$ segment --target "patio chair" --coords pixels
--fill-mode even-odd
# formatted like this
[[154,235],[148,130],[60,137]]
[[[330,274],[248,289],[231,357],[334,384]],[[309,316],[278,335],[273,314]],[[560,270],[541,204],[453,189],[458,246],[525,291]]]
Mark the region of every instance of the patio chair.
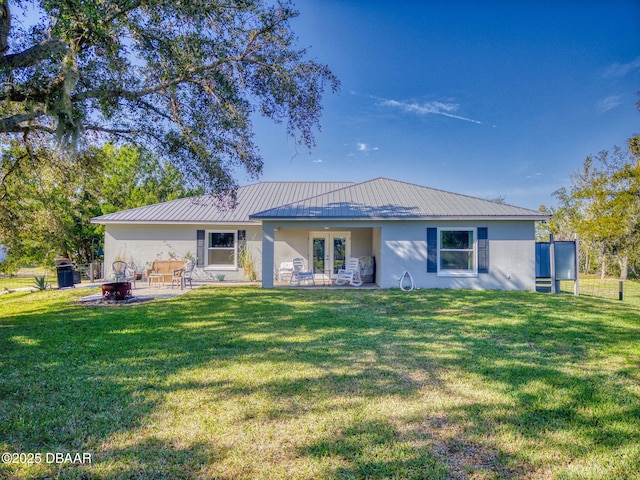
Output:
[[119,260],[112,263],[112,270],[115,277],[114,282],[133,282],[134,289],[136,285],[135,280],[136,274],[135,270],[131,267],[124,261]]
[[350,258],[347,263],[346,267],[338,270],[338,274],[334,284],[339,285],[344,285],[348,283],[353,286],[361,286],[363,282],[361,276],[359,262],[358,258]]
[[315,285],[315,281],[314,276],[312,271],[305,271],[304,268],[303,258],[294,258],[292,262],[293,266],[293,271],[290,278],[289,283],[291,285],[300,286],[304,282],[311,282],[312,285]]
[[182,269],[173,270],[171,285],[173,289],[174,282],[179,282],[181,290],[185,288],[187,280],[192,290],[192,274],[195,267],[195,263],[193,260],[189,260]]
[[282,261],[278,270],[278,281],[282,281],[286,276],[290,279],[292,274],[294,270],[293,262],[287,261],[283,262]]

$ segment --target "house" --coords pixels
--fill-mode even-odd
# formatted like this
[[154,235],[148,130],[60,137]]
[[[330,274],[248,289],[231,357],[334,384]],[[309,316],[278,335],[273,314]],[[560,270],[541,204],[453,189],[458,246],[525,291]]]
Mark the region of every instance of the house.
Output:
[[426,288],[454,288],[535,290],[535,221],[548,220],[549,216],[536,211],[384,178],[360,183],[338,182],[263,182],[238,188],[236,208],[223,208],[207,195],[132,209],[94,218],[91,222],[105,225],[105,265],[119,257],[143,267],[159,257],[167,258],[171,255],[197,257],[197,274],[203,279],[212,279],[221,274],[228,280],[243,280],[244,274],[239,264],[239,253],[245,248],[250,252],[263,287],[274,287],[277,268],[281,262],[302,256],[318,277],[334,276],[348,257],[360,257],[371,270],[371,281],[383,288],[397,287],[403,271],[411,272],[417,287]]

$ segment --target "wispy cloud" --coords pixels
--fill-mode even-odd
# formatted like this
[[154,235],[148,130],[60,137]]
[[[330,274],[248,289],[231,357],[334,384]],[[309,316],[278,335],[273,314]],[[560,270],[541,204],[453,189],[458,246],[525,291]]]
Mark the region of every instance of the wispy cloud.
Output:
[[455,113],[459,108],[459,104],[439,102],[440,101],[426,102],[421,104],[417,103],[412,103],[394,100],[382,100],[381,105],[399,109],[406,112],[422,115],[434,114],[481,125],[485,124],[483,122],[470,118],[455,114]]
[[371,147],[367,144],[358,142],[356,145],[356,150],[359,152],[365,153],[365,154],[370,152],[379,150],[379,147]]
[[605,69],[603,73],[603,77],[608,78],[621,78],[627,75],[631,72],[635,70],[640,70],[640,55],[630,62],[626,63],[614,63],[609,66]]
[[316,159],[312,160],[312,163],[324,163],[324,161],[323,160],[318,158],[319,159]]
[[598,109],[602,114],[615,108],[623,103],[621,95],[612,95],[598,101],[597,106]]

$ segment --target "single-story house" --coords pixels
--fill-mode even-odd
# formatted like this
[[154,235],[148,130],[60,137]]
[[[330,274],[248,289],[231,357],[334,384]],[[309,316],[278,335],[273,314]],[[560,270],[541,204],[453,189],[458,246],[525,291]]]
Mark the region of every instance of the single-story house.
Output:
[[382,288],[398,287],[401,275],[407,270],[418,288],[535,289],[535,221],[548,220],[548,215],[532,210],[384,178],[378,178],[361,183],[339,182],[262,182],[238,188],[236,208],[226,208],[207,195],[177,200],[118,212],[94,218],[91,222],[105,225],[105,266],[118,258],[135,264],[142,270],[158,258],[197,258],[196,275],[203,279],[214,279],[219,275],[225,275],[226,280],[243,280],[245,276],[238,255],[246,249],[251,255],[259,279],[267,289],[274,286],[280,264],[301,256],[318,277],[335,276],[348,257],[358,257],[368,269],[369,280]]

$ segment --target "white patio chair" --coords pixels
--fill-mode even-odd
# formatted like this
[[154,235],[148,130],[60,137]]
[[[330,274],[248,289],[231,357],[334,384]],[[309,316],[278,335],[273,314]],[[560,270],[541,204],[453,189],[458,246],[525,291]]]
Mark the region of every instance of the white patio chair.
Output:
[[115,282],[133,282],[134,289],[136,285],[135,282],[135,278],[136,274],[134,269],[128,265],[125,261],[118,260],[112,263],[112,270],[114,274],[115,278]]
[[350,258],[347,263],[346,267],[338,270],[338,274],[334,284],[339,285],[344,285],[348,283],[353,286],[361,286],[363,282],[361,276],[359,262],[358,258]]
[[304,282],[311,282],[312,285],[315,285],[315,281],[314,276],[312,271],[304,271],[304,262],[302,258],[294,258],[292,262],[293,266],[293,271],[290,278],[289,284],[299,286]]
[[186,287],[186,283],[188,280],[191,290],[192,288],[192,277],[193,271],[195,267],[195,260],[189,260],[182,269],[174,270],[172,274],[172,283],[171,281],[172,289],[175,282],[179,282],[182,291]]
[[278,281],[281,281],[286,277],[290,279],[292,274],[293,274],[294,269],[293,262],[287,261],[283,262],[282,261],[278,270]]

